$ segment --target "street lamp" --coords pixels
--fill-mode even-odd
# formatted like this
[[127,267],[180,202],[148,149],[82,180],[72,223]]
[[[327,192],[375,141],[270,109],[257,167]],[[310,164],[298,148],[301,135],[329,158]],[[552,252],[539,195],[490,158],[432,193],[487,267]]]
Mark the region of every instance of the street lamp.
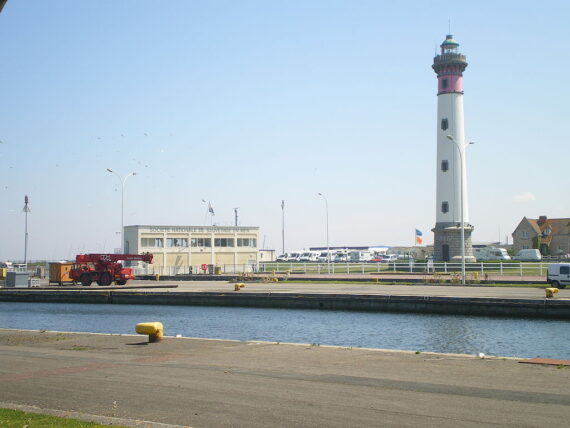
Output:
[[136,175],[136,173],[132,172],[128,174],[123,178],[117,173],[111,169],[107,168],[106,170],[110,173],[114,174],[118,177],[121,182],[122,187],[121,188],[121,253],[125,254],[124,253],[124,189],[126,180],[130,177]]
[[202,199],[202,201],[205,205],[207,202],[207,211],[206,216],[211,213],[211,238],[210,236],[211,242],[211,264],[213,267],[215,258],[214,251],[214,246],[215,242],[213,225],[214,211],[210,201],[206,201],[205,199]]
[[23,211],[25,214],[25,246],[24,259],[24,263],[27,268],[27,259],[28,237],[28,213],[32,211],[30,210],[29,205],[29,200],[28,195],[25,195],[25,205],[23,209]]
[[461,279],[462,285],[466,284],[465,257],[465,245],[464,222],[464,217],[463,213],[464,205],[464,199],[463,176],[463,151],[467,146],[475,143],[471,142],[464,144],[462,151],[462,149],[452,135],[447,135],[446,138],[453,142],[457,148],[460,158],[460,201],[461,233],[461,259],[462,281]]
[[317,194],[323,198],[325,202],[326,212],[326,232],[327,250],[327,254],[328,272],[330,275],[330,255],[329,234],[329,222],[328,205],[328,201],[326,197],[321,193],[320,192]]

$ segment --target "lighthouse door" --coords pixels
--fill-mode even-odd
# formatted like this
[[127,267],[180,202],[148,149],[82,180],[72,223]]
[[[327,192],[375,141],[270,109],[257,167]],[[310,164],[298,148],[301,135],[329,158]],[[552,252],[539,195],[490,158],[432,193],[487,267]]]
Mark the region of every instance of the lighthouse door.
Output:
[[443,244],[442,247],[442,258],[444,262],[449,262],[450,258],[449,257],[449,245],[447,244]]

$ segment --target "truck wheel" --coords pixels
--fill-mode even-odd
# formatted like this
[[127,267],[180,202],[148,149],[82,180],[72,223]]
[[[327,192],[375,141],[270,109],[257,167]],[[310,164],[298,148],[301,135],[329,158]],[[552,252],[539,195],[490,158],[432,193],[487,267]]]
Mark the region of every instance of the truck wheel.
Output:
[[111,275],[109,273],[105,272],[100,275],[99,285],[106,286],[110,285],[112,281]]
[[80,281],[83,286],[90,286],[92,282],[91,278],[90,278],[89,274],[82,274],[80,277]]
[[128,282],[125,280],[118,280],[116,281],[117,285],[124,285]]
[[563,288],[558,281],[552,281],[551,283],[552,287],[559,288]]

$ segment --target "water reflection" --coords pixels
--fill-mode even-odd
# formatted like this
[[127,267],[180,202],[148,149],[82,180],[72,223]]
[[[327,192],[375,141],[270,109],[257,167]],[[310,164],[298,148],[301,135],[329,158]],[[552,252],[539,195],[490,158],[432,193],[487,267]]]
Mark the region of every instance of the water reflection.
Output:
[[36,303],[12,303],[0,302],[0,328],[32,329],[108,333],[134,333],[135,324],[142,321],[160,320],[165,326],[165,334],[191,337],[309,343],[345,346],[472,354],[482,352],[489,355],[570,359],[570,351],[566,344],[570,342],[570,321],[513,319],[468,316],[430,315],[388,313],[242,308],[180,306],[48,304]]

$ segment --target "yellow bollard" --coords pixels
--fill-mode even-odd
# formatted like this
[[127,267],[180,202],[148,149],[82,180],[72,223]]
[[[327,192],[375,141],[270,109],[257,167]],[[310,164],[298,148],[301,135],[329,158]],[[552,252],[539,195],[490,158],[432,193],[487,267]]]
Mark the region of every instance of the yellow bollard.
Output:
[[159,281],[160,279],[160,274],[155,274],[155,281]]
[[138,323],[135,329],[136,333],[141,334],[145,334],[149,335],[149,343],[153,343],[162,340],[163,336],[163,326],[161,322],[146,322],[144,323]]
[[546,298],[553,298],[555,294],[559,292],[558,288],[545,288]]
[[245,287],[245,284],[243,283],[235,283],[234,287],[234,291],[239,291],[240,289],[241,288]]

